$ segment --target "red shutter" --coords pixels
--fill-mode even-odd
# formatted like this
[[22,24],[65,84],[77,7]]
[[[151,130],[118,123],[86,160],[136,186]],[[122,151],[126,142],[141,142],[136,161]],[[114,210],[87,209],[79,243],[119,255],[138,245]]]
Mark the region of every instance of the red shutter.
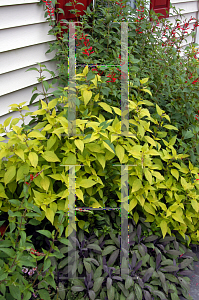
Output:
[[[62,19],[77,21],[80,19],[75,16],[75,15],[68,11],[75,8],[72,6],[65,6],[66,3],[73,2],[69,0],[58,0],[58,2],[56,5],[56,9],[59,8],[63,9],[63,10],[65,13],[65,15],[61,14],[63,13],[59,13],[57,18],[58,22]],[[85,10],[87,10],[87,8],[90,4],[93,1],[91,0],[78,0],[77,2],[84,4],[84,6],[79,4],[75,6],[76,9],[80,11],[81,12],[77,12],[78,16],[81,16],[85,14],[84,11]],[[66,32],[67,32],[67,29],[62,30]],[[61,22],[60,22],[61,24],[63,23]]]
[[169,12],[170,4],[170,0],[151,0],[150,3],[150,10],[152,10],[153,9],[155,13],[160,13],[164,15],[162,16],[160,16],[159,19],[165,18],[169,17],[169,13],[167,13],[165,12],[167,11]]

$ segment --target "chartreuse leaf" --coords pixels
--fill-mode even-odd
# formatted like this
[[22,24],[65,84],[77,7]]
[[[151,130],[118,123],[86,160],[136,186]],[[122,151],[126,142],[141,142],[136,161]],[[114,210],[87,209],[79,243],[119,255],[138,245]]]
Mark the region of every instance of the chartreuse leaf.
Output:
[[12,116],[11,116],[5,120],[4,123],[4,127],[7,127],[9,125],[12,118]]
[[115,150],[113,144],[108,140],[104,140],[103,143],[104,147],[110,151],[111,152],[115,154]]
[[138,203],[136,198],[134,196],[132,200],[130,200],[129,206],[129,210],[127,211],[131,212],[136,205],[137,207],[137,203]]
[[133,193],[137,191],[142,188],[142,184],[141,180],[137,178],[137,180],[136,178],[133,182],[133,184],[132,188],[131,193]]
[[28,134],[28,137],[31,138],[32,137],[38,139],[42,139],[43,140],[47,138],[38,130],[34,130]]
[[191,204],[194,210],[198,213],[199,209],[199,203],[195,200],[191,200]]
[[159,106],[156,104],[156,110],[159,116],[162,116],[163,112],[163,110],[161,110]]
[[171,129],[176,130],[178,131],[178,130],[175,126],[169,125],[166,125],[162,126],[166,128],[167,129],[173,130]]
[[89,188],[96,184],[97,182],[94,181],[90,179],[77,178],[76,182],[79,187],[88,188]]
[[83,193],[81,189],[76,189],[76,194],[84,203],[84,198]]
[[83,152],[84,148],[84,144],[82,140],[78,139],[78,141],[76,138],[75,142],[74,142],[78,149],[82,152]]
[[151,173],[148,168],[144,168],[144,174],[146,178],[149,182],[152,186],[152,177]]
[[86,89],[83,93],[84,103],[86,107],[88,103],[92,97],[92,92],[87,90]]
[[112,111],[111,107],[107,104],[103,102],[99,102],[98,105],[100,105],[104,110],[110,112],[108,113],[112,113]]
[[162,231],[163,237],[164,238],[167,232],[167,224],[165,220],[162,220],[160,224],[160,227]]
[[29,159],[31,163],[32,166],[36,168],[38,164],[38,155],[34,152],[30,152],[29,155]]
[[124,156],[124,152],[125,152],[123,147],[122,146],[118,144],[115,149],[116,154],[118,157],[120,161],[120,163],[122,163]]
[[60,161],[56,154],[52,151],[45,151],[42,155],[45,160],[49,162],[60,162]]
[[0,197],[3,198],[9,199],[8,198],[6,194],[5,195],[5,190],[2,184],[0,182]]
[[97,160],[98,160],[103,169],[105,168],[106,160],[104,155],[97,153],[96,156],[97,156]]
[[84,69],[82,74],[85,76],[88,74],[88,64]]
[[179,178],[179,174],[178,170],[174,169],[171,169],[171,173],[177,180],[177,182]]
[[57,105],[58,99],[57,98],[52,100],[51,100],[48,105],[48,108],[51,109],[55,107]]
[[13,166],[10,166],[7,170],[4,175],[4,181],[5,185],[12,181],[16,174],[16,165],[11,165]]
[[152,94],[150,90],[148,89],[143,88],[143,89],[140,90],[143,91],[147,93],[152,97]]
[[141,84],[144,84],[149,81],[147,80],[150,78],[144,78],[141,80],[140,81]]
[[154,209],[150,203],[145,203],[144,206],[144,208],[149,214],[156,215],[156,213]]
[[24,158],[24,151],[21,149],[17,149],[16,151],[15,149],[15,154],[16,154],[24,161],[25,161]]

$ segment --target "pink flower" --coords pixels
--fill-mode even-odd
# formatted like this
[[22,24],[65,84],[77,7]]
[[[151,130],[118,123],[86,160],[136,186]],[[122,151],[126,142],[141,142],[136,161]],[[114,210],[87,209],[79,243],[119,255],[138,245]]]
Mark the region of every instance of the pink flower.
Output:
[[34,271],[31,269],[28,273],[29,277],[30,276],[34,274]]
[[28,271],[28,268],[24,268],[26,267],[22,268],[22,272],[25,273],[29,272]]

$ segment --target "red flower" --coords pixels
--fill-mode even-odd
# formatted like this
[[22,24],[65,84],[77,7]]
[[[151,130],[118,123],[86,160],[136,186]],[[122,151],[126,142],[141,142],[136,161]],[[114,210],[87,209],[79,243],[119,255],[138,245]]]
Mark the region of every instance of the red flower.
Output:
[[109,82],[115,82],[117,78],[113,77],[115,76],[115,73],[107,75],[107,77],[111,78],[111,81],[106,81]]

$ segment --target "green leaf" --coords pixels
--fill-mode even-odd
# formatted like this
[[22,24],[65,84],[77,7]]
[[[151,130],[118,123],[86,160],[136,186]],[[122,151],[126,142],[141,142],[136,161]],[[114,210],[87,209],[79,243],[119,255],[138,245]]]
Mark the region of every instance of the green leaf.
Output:
[[84,257],[83,262],[87,272],[90,273],[91,273],[91,264],[86,261]]
[[118,248],[114,247],[116,246],[110,245],[106,247],[102,252],[102,256],[105,256],[111,253]]
[[15,298],[13,299],[21,300],[21,293],[18,287],[13,285],[12,285],[10,287],[9,285],[10,294]]
[[138,300],[142,300],[142,290],[138,284],[136,282],[134,285],[135,292],[137,299]]
[[47,270],[47,268],[48,270],[51,265],[51,262],[50,258],[46,258],[48,259],[44,261],[44,265],[43,272]]
[[50,296],[48,291],[44,289],[40,289],[39,291],[38,289],[38,292],[40,296],[41,299],[50,300],[51,300]]
[[97,278],[94,282],[93,288],[94,292],[97,292],[101,287],[103,280],[104,282],[104,277],[101,277]]
[[166,298],[166,297],[164,293],[160,291],[152,291],[153,294],[158,296],[161,300],[165,300]]
[[74,286],[70,289],[74,292],[80,292],[84,290],[85,288],[84,287]]
[[31,70],[35,70],[35,71],[39,72],[39,70],[37,68],[33,67],[31,69],[30,67],[27,71],[26,69],[26,72]]
[[87,248],[99,251],[102,251],[99,245],[95,244],[89,244],[88,246],[87,244]]
[[131,276],[127,276],[126,280],[125,281],[125,288],[128,289],[132,286],[133,281]]
[[114,300],[115,298],[115,288],[112,286],[107,290],[108,300]]
[[44,87],[46,91],[47,92],[49,88],[49,85],[47,81],[42,81]]
[[59,298],[60,296],[61,300],[64,300],[66,295],[66,291],[65,287],[63,283],[59,282],[58,288]]
[[43,235],[44,235],[49,238],[52,238],[52,234],[47,230],[37,230],[37,232]]
[[26,290],[25,292],[24,290],[23,296],[23,300],[29,300],[31,297],[32,296],[30,291]]
[[186,130],[184,137],[183,135],[184,139],[185,140],[193,137],[194,135],[192,131],[188,130],[187,132]]
[[167,272],[172,272],[180,270],[179,269],[179,267],[175,266],[167,266],[165,267],[164,268],[163,266],[162,271]]
[[5,248],[0,247],[0,251],[4,252],[6,254],[11,257],[14,257],[15,255],[15,251],[13,249]]

